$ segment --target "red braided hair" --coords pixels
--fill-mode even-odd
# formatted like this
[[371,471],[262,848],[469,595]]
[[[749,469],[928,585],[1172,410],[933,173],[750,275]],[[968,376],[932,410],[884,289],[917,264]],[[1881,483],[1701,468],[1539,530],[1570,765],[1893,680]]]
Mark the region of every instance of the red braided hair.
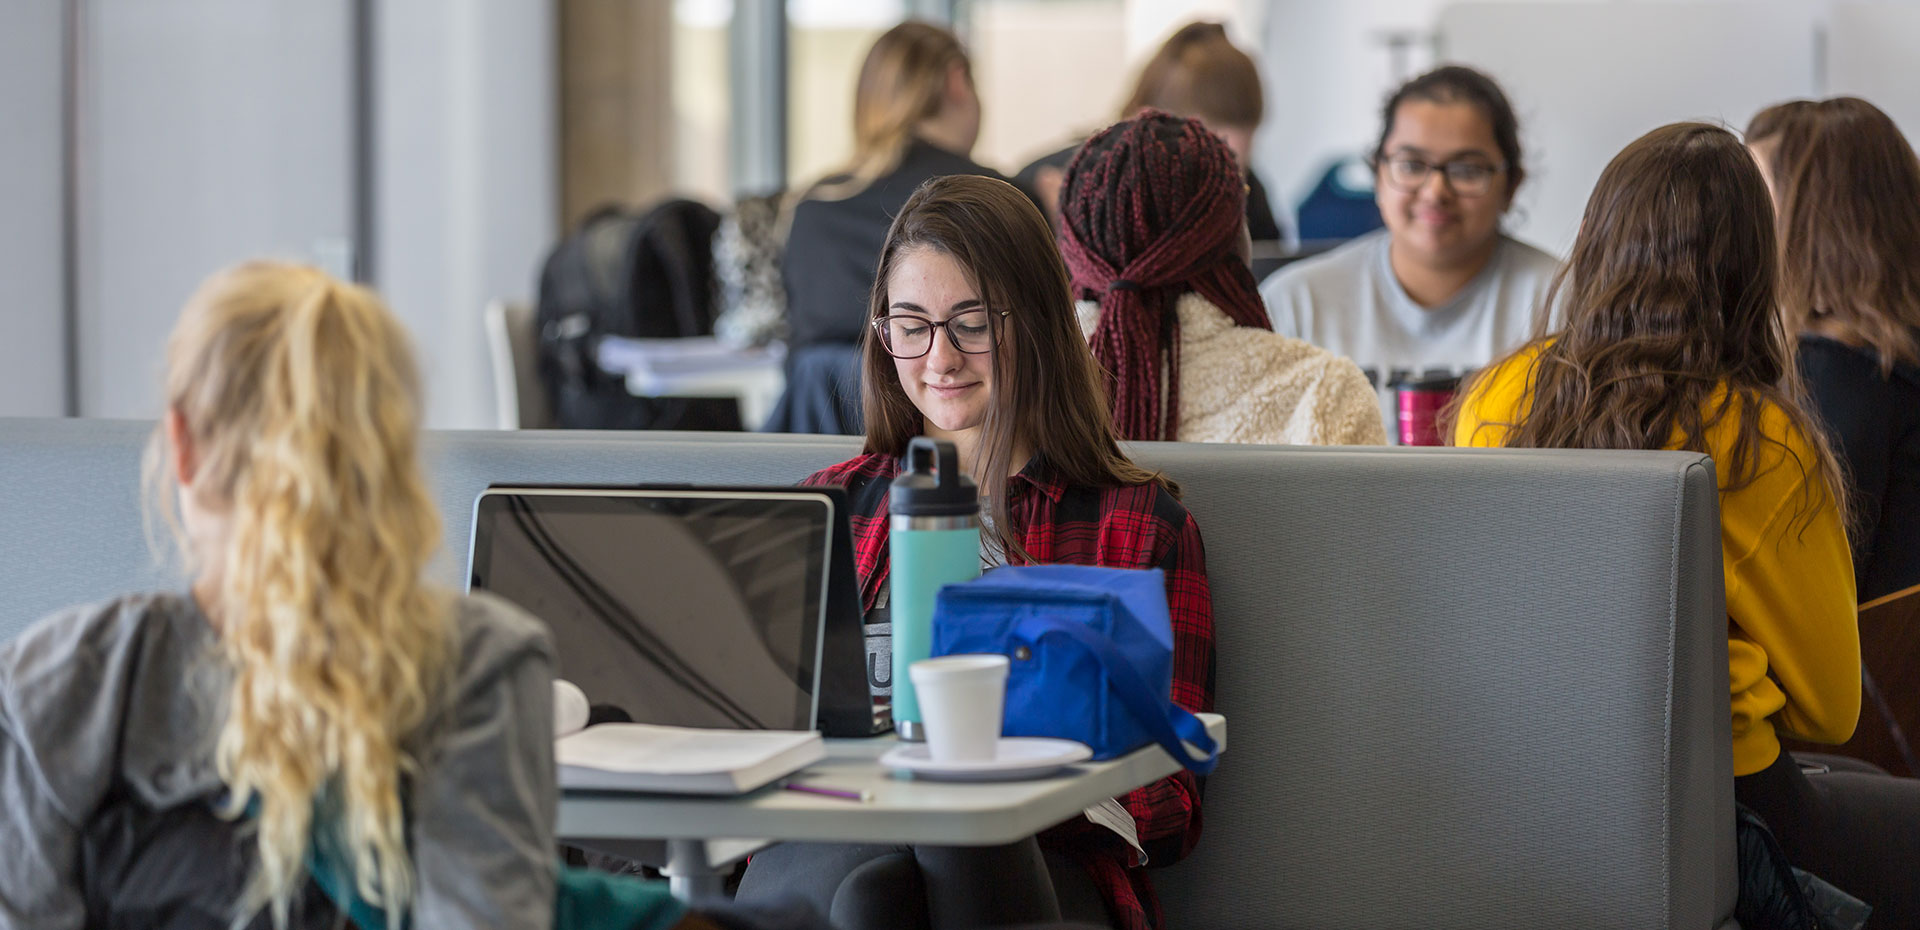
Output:
[[[1193,291],[1223,310],[1237,325],[1272,329],[1250,270],[1236,248],[1244,224],[1245,192],[1243,176],[1231,149],[1198,121],[1149,110],[1096,134],[1083,145],[1067,168],[1061,196],[1060,246],[1077,300],[1098,300],[1102,312],[1091,338],[1092,354],[1103,369],[1116,431],[1128,440],[1164,440],[1176,437],[1179,390],[1177,298]],[[1161,384],[1161,367],[1166,369],[1165,390]]]

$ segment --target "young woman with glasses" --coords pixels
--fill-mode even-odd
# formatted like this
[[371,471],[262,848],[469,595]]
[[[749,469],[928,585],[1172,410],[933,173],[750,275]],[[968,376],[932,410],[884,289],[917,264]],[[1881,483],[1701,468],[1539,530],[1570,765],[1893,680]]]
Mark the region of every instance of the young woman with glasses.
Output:
[[1327,254],[1277,271],[1261,288],[1276,331],[1318,344],[1388,378],[1394,370],[1421,371],[1475,369],[1521,344],[1532,334],[1536,311],[1558,264],[1552,256],[1503,234],[1499,224],[1526,176],[1515,114],[1504,93],[1490,77],[1468,68],[1448,65],[1407,82],[1388,99],[1382,115],[1383,128],[1374,152],[1376,199],[1386,227]]
[[[911,438],[922,435],[952,441],[983,496],[983,563],[1067,563],[1165,571],[1174,638],[1172,701],[1197,712],[1212,706],[1213,622],[1200,533],[1169,480],[1132,463],[1118,445],[1102,385],[1070,299],[1067,273],[1040,211],[1010,183],[973,176],[949,176],[924,183],[896,216],[882,252],[869,306],[870,332],[863,346],[865,447],[861,456],[814,474],[807,483],[844,485],[851,498],[861,587],[869,623],[884,622],[887,607],[889,487]],[[1185,771],[1129,793],[1023,843],[980,850],[787,844],[756,855],[743,880],[739,896],[752,902],[798,893],[831,917],[835,927],[996,926],[1061,918],[1136,930],[1158,925],[1158,904],[1143,864],[1165,865],[1183,857],[1198,840],[1201,825],[1198,783]]]

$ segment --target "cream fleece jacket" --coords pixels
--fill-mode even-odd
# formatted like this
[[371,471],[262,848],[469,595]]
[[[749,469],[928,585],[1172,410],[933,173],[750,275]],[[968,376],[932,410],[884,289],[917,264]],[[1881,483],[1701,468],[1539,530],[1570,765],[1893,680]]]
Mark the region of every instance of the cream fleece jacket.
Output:
[[[1180,329],[1180,380],[1177,441],[1315,445],[1382,445],[1386,437],[1376,393],[1354,362],[1294,338],[1259,329],[1237,326],[1222,310],[1191,291],[1177,300]],[[1101,313],[1097,303],[1082,300],[1075,305],[1084,334],[1090,337]]]

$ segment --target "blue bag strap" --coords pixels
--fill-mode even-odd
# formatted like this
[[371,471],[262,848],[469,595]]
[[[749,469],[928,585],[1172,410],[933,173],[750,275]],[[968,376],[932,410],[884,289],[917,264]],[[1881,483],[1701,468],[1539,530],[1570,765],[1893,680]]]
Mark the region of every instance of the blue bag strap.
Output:
[[[1084,646],[1102,664],[1114,692],[1129,712],[1152,733],[1157,744],[1178,762],[1199,775],[1209,775],[1217,763],[1219,749],[1202,722],[1190,712],[1174,704],[1164,695],[1158,695],[1141,677],[1135,668],[1106,637],[1079,623],[1051,621],[1042,617],[1029,616],[1014,627],[1010,636],[1031,646],[1050,635],[1065,636]],[[1186,749],[1185,743],[1190,743],[1202,753],[1197,758]]]

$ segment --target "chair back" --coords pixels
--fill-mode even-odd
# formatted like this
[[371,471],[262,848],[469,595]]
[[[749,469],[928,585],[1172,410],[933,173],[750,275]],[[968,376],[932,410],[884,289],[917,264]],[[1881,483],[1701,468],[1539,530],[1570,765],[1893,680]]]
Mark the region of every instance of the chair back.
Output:
[[551,405],[537,371],[537,335],[534,328],[534,308],[527,303],[495,300],[487,305],[485,312],[485,323],[495,390],[496,410],[496,427],[503,430],[552,428],[553,424]]
[[1713,462],[1694,453],[1426,448],[1294,448],[1146,443],[1132,446],[1137,461],[1176,477],[1203,535],[1217,630],[1216,708],[1229,722],[1221,764],[1205,783],[1203,836],[1190,857],[1152,873],[1169,927],[1233,930],[1582,927],[1705,930],[1726,925],[1734,906],[1731,741],[1717,492]]

